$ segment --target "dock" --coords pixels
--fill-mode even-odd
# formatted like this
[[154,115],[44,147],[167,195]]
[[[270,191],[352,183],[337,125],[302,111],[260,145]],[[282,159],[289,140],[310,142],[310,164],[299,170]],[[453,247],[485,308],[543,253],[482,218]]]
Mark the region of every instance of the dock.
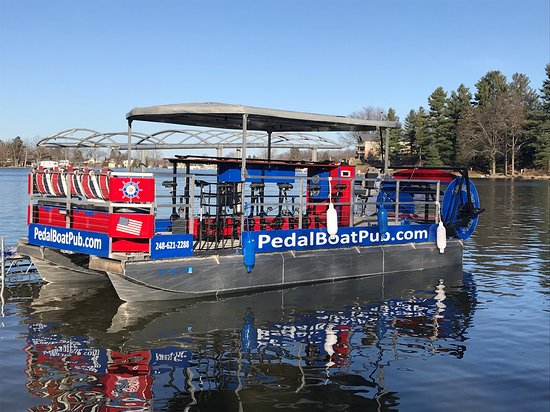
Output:
[[0,239],[0,260],[1,266],[2,288],[6,284],[34,282],[40,279],[36,268],[30,258],[27,256],[22,255],[15,252],[15,248],[10,248],[5,246],[5,240],[2,236]]

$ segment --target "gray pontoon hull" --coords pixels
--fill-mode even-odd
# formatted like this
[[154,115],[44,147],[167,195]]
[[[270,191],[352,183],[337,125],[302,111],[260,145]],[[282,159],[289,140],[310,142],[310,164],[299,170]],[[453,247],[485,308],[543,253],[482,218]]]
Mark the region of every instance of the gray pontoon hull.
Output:
[[22,240],[17,246],[17,253],[25,256],[29,256],[39,273],[42,279],[47,282],[78,282],[107,281],[106,274],[88,268],[89,259],[89,255],[74,253],[65,253],[59,250],[46,247],[37,246],[26,243]]
[[244,268],[242,255],[195,257],[183,259],[159,261],[116,261],[99,258],[91,258],[90,268],[106,272],[119,297],[126,301],[143,301],[193,298],[281,288],[298,285],[347,279],[379,274],[462,265],[463,243],[459,240],[449,240],[444,254],[440,254],[434,243],[422,243],[325,250],[315,250],[275,253],[257,254],[255,267],[250,274]]

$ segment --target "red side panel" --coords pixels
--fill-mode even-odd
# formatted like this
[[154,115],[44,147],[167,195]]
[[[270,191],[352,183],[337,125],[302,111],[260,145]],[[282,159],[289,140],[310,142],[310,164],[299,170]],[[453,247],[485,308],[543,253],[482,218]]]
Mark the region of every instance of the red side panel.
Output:
[[73,210],[73,221],[72,228],[75,229],[97,232],[107,233],[109,229],[109,222],[108,213],[103,211],[83,210],[77,210]]
[[138,203],[154,202],[155,196],[155,182],[154,178],[136,177],[125,177],[111,176],[109,179],[109,200],[113,202]]
[[[331,185],[332,190],[331,193],[332,201],[335,203],[350,203],[352,199],[353,187],[353,180],[355,177],[355,166],[341,165],[329,171],[332,178]],[[339,224],[342,226],[350,226],[350,220],[351,208],[349,204],[336,206]],[[322,217],[326,221],[326,212]]]
[[444,170],[434,169],[405,169],[393,173],[392,178],[399,180],[437,180],[448,183],[452,181],[457,176],[454,174]]
[[154,216],[149,214],[125,213],[114,213],[109,215],[109,232],[108,230],[109,237],[116,238],[142,238],[151,239],[154,233]]
[[45,206],[39,206],[38,211],[38,221],[37,223],[46,225],[64,227],[66,226],[66,210],[57,207]]
[[133,239],[125,239],[113,238],[111,248],[112,252],[135,252],[150,253],[150,239],[141,239],[137,238]]

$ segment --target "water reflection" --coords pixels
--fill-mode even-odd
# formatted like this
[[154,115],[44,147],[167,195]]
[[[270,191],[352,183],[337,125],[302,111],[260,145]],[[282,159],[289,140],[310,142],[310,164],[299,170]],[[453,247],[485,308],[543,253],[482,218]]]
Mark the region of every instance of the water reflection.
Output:
[[399,394],[386,384],[387,367],[412,357],[440,356],[461,358],[467,348],[464,344],[476,305],[476,290],[470,275],[458,269],[446,272],[428,271],[380,276],[364,279],[228,298],[220,301],[186,302],[175,308],[173,303],[120,303],[108,287],[86,286],[69,289],[50,284],[42,286],[38,294],[26,308],[29,323],[26,348],[28,392],[44,403],[32,410],[41,411],[88,410],[194,410],[227,410],[295,407],[333,409],[374,406],[385,410],[399,404]]
[[495,180],[476,180],[482,203],[486,209],[479,222],[478,228],[467,244],[464,257],[464,264],[467,269],[479,275],[496,278],[491,286],[506,293],[515,291],[523,292],[528,288],[543,294],[550,294],[550,284],[548,276],[550,272],[550,215],[549,211],[550,199],[550,181],[530,181],[516,182],[509,180]]

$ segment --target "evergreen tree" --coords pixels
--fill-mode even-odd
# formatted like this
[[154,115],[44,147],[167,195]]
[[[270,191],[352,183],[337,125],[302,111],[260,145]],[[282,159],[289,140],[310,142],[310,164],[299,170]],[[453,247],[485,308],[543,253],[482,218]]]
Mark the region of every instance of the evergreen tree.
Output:
[[[390,158],[396,159],[400,153],[401,149],[401,142],[400,144],[401,136],[401,129],[390,129],[390,140],[389,144],[390,154]],[[390,107],[388,110],[386,117],[386,120],[391,121],[399,122],[399,118],[396,113],[394,109]]]
[[416,146],[419,158],[419,163],[422,165],[432,165],[432,161],[439,162],[439,161],[433,140],[429,132],[429,127],[428,122],[429,118],[424,108],[421,106],[416,113],[414,126]]
[[73,164],[80,165],[84,163],[84,159],[85,160],[81,150],[79,149],[75,149],[73,152],[71,161],[72,161]]
[[449,130],[451,142],[451,150],[450,165],[456,165],[458,158],[459,147],[458,132],[460,122],[471,114],[471,108],[472,95],[469,89],[463,84],[461,84],[456,91],[452,91],[448,101],[450,125]]
[[506,76],[499,71],[490,71],[475,84],[477,91],[475,94],[475,101],[478,106],[482,107],[492,102],[500,95],[508,91],[508,86]]
[[26,147],[21,137],[17,135],[11,142],[9,146],[10,150],[10,155],[12,162],[12,166],[20,166],[26,152]]
[[528,141],[529,137],[528,128],[535,114],[538,103],[538,97],[536,93],[529,85],[530,81],[525,74],[515,73],[509,86],[509,90],[508,107],[502,108],[508,113],[508,127],[505,144],[505,154],[506,159],[509,150],[511,157],[511,171],[512,177],[515,173],[516,156],[522,148]]
[[442,87],[438,87],[428,98],[429,109],[429,130],[431,137],[428,141],[430,147],[425,147],[426,152],[430,156],[425,159],[432,166],[437,166],[450,163],[452,155],[452,142],[450,132],[449,112],[447,94]]
[[405,119],[404,128],[402,133],[403,139],[409,147],[409,152],[411,156],[417,155],[416,132],[416,121],[417,113],[413,110],[411,110]]
[[535,90],[531,88],[529,78],[524,74],[516,73],[512,75],[512,80],[509,85],[509,89],[511,93],[517,96],[521,104],[526,110],[531,111],[537,109],[538,103],[539,98]]
[[535,165],[542,168],[548,173],[550,173],[550,64],[547,64],[545,69],[546,71],[546,77],[540,90],[541,103],[534,117],[535,126],[533,127],[534,133],[534,141],[532,145],[535,153]]
[[288,155],[290,160],[294,160],[295,161],[303,159],[301,156],[300,150],[298,148],[292,147],[290,150]]

